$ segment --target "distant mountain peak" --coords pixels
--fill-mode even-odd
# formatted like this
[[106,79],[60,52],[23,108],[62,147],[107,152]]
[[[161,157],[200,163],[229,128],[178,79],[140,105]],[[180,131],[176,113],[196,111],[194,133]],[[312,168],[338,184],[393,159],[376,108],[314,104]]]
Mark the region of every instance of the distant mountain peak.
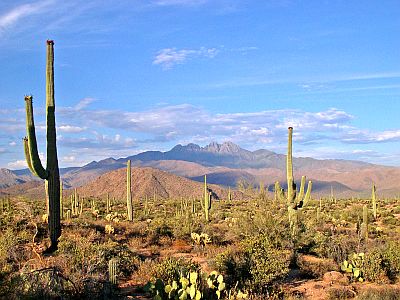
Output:
[[179,144],[173,147],[170,151],[174,152],[175,151],[200,151],[201,149],[202,148],[198,145],[193,143],[190,143],[185,146]]
[[228,141],[221,144],[220,144],[216,142],[212,142],[208,145],[204,147],[204,150],[209,152],[227,154],[233,154],[238,153],[244,151],[246,151],[236,144],[235,144],[232,142]]

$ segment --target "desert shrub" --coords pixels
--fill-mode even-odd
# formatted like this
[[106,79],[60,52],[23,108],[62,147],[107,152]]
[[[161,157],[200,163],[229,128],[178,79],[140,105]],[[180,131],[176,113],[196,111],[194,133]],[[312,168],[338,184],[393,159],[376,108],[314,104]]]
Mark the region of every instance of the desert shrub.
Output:
[[261,235],[254,238],[250,238],[244,241],[245,247],[245,251],[250,259],[250,264],[251,284],[255,290],[262,290],[268,286],[273,281],[283,277],[288,273],[290,261],[291,260],[290,251],[273,247],[273,246],[265,235]]
[[327,233],[317,233],[314,238],[315,244],[310,250],[311,253],[316,253],[319,257],[328,258],[332,258],[337,264],[341,264],[346,258],[347,260],[348,255],[354,252],[354,248],[356,250],[359,243],[357,236],[347,235],[339,235],[331,236]]
[[126,276],[133,272],[137,268],[138,258],[126,245],[110,241],[103,243],[92,242],[84,237],[76,237],[74,238],[62,236],[60,239],[58,254],[67,258],[68,260],[68,267],[72,273],[81,274],[81,275],[106,274],[108,269],[108,261],[114,257],[119,258],[120,263],[119,263],[121,275]]
[[234,286],[237,281],[240,285],[240,287],[243,287],[247,281],[251,280],[250,269],[250,264],[249,257],[241,250],[230,248],[229,249],[217,255],[216,256],[212,263],[213,267],[217,269],[220,273],[224,274],[224,279],[228,286]]
[[214,262],[215,267],[223,274],[228,284],[239,283],[240,287],[244,287],[254,291],[262,292],[267,290],[275,280],[285,277],[289,271],[289,266],[291,259],[291,251],[280,248],[275,248],[264,233],[259,235],[247,238],[242,243],[240,249],[236,250],[229,250],[218,255]]
[[190,261],[187,261],[182,258],[177,259],[170,257],[172,258],[167,258],[161,261],[153,267],[151,274],[154,279],[161,279],[165,283],[171,284],[173,280],[178,281],[182,274],[186,274],[191,271],[199,271],[200,267],[196,264]]
[[250,213],[246,214],[242,212],[241,214],[235,215],[235,219],[240,220],[233,228],[233,231],[236,235],[239,242],[250,236],[256,236],[262,235],[268,238],[269,242],[276,248],[289,248],[291,245],[291,233],[288,224],[288,218],[285,210],[276,210],[274,211],[258,211],[254,215]]
[[398,218],[393,217],[393,215],[390,215],[388,216],[384,218],[383,217],[382,223],[386,225],[393,225],[395,226],[400,225],[400,220],[396,219]]
[[389,242],[383,250],[382,254],[383,264],[389,278],[394,279],[398,278],[400,275],[400,244],[397,242],[392,241],[394,242]]
[[337,264],[331,259],[327,259],[314,257],[309,255],[305,255],[299,254],[296,259],[296,263],[302,273],[315,278],[321,278],[326,272],[339,270]]
[[22,261],[27,260],[28,254],[24,251],[23,244],[28,242],[29,236],[27,231],[17,231],[10,227],[5,231],[0,233],[0,276],[6,274],[15,270]]
[[54,267],[47,268],[30,272],[18,274],[13,278],[13,290],[6,296],[16,299],[58,299],[62,297],[64,299],[71,299],[77,295],[77,290],[73,282],[69,281],[62,273],[61,269]]
[[383,263],[382,251],[378,249],[374,249],[366,254],[364,258],[362,271],[366,280],[374,282],[385,282],[387,278]]
[[173,236],[173,231],[171,227],[166,223],[164,219],[156,219],[151,222],[148,229],[148,244],[151,245],[159,245],[160,243],[160,238],[163,237],[168,237],[172,238]]
[[328,290],[327,295],[327,299],[332,300],[338,300],[353,299],[355,296],[356,295],[354,291],[351,289],[347,287],[336,287]]
[[389,288],[381,289],[376,289],[370,288],[361,292],[360,293],[357,298],[359,300],[395,300],[400,299],[400,289],[396,288],[388,289]]

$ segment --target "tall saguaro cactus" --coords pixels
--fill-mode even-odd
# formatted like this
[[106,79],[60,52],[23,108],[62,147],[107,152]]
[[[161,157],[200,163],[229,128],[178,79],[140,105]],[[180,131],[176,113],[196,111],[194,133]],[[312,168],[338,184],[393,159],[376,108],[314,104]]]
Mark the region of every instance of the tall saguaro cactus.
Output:
[[206,222],[209,222],[209,213],[211,209],[211,192],[208,192],[207,183],[207,178],[205,174],[204,176],[204,201],[204,205],[202,201],[201,203],[205,213],[205,218]]
[[372,200],[373,216],[375,221],[377,217],[377,210],[376,193],[376,187],[374,183],[372,186],[371,200]]
[[127,205],[128,219],[129,221],[133,221],[133,209],[132,204],[131,185],[131,162],[129,159],[127,162]]
[[306,193],[304,195],[305,187],[306,177],[302,175],[300,189],[297,194],[296,186],[293,175],[292,143],[293,128],[289,126],[288,131],[288,141],[287,164],[286,163],[287,171],[287,193],[286,198],[283,190],[280,186],[279,182],[275,182],[275,190],[280,201],[286,201],[289,215],[289,219],[292,235],[295,235],[297,231],[298,220],[298,216],[299,212],[307,205],[311,197],[312,181],[309,180]]
[[38,152],[35,130],[33,113],[32,96],[25,96],[26,108],[27,137],[24,138],[24,147],[27,164],[33,174],[47,181],[49,202],[49,230],[51,242],[51,247],[47,250],[50,252],[57,249],[58,239],[61,234],[60,211],[60,180],[57,153],[56,140],[55,110],[54,89],[54,42],[48,39],[47,44],[46,84],[46,109],[47,141],[47,157],[46,170],[42,165]]

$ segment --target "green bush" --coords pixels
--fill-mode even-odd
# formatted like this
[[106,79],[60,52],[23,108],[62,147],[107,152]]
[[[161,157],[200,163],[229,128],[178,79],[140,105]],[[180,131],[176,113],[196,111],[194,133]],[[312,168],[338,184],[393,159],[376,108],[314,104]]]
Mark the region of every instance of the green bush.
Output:
[[363,265],[363,270],[364,278],[368,281],[381,283],[386,281],[387,278],[385,269],[383,264],[382,251],[378,249],[371,250],[373,251],[367,253],[364,258]]
[[314,238],[314,246],[310,250],[311,253],[314,253],[323,258],[332,258],[337,264],[341,264],[345,260],[347,259],[348,255],[354,252],[357,247],[359,242],[357,236],[347,235],[340,235],[330,236],[326,233],[317,233]]
[[289,271],[289,266],[291,259],[291,251],[275,247],[269,242],[268,238],[264,233],[260,235],[248,238],[243,241],[239,250],[232,250],[221,253],[215,259],[214,263],[218,270],[223,274],[226,281],[229,284],[239,283],[239,287],[245,287],[252,290],[261,292],[266,291],[269,286],[276,280],[284,277]]
[[182,274],[186,274],[190,272],[195,272],[199,271],[200,267],[196,264],[189,261],[185,261],[182,257],[178,259],[170,257],[172,258],[167,258],[163,260],[154,266],[154,268],[151,273],[153,278],[162,280],[165,284],[171,284],[173,280],[178,281]]
[[120,275],[127,276],[136,270],[139,259],[126,245],[122,245],[115,242],[109,241],[103,243],[93,242],[84,237],[75,237],[74,239],[63,236],[60,239],[59,248],[57,252],[60,256],[63,256],[68,259],[70,272],[80,274],[84,277],[87,275],[100,274],[104,276],[108,269],[108,261],[114,257],[119,258],[120,263],[119,266]]
[[213,261],[213,265],[218,271],[224,275],[225,282],[230,286],[234,286],[238,282],[240,288],[244,287],[245,283],[251,280],[249,256],[247,255],[241,250],[231,248],[217,255]]
[[384,268],[386,269],[386,270],[388,277],[393,280],[400,277],[400,244],[397,242],[389,242],[385,248],[383,250],[382,256]]

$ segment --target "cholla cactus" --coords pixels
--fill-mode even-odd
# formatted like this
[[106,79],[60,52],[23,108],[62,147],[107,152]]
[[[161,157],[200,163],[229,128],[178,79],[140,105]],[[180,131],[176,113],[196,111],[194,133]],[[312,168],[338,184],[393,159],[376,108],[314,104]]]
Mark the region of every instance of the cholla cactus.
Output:
[[108,224],[105,226],[105,233],[108,234],[114,234],[115,229],[114,228],[114,227]]
[[298,228],[298,215],[299,211],[303,209],[308,203],[311,197],[312,181],[309,181],[306,193],[304,195],[305,187],[306,177],[302,175],[300,189],[297,194],[296,186],[293,175],[292,143],[293,128],[289,126],[288,131],[288,144],[287,165],[286,163],[287,171],[287,182],[288,188],[286,198],[284,194],[284,190],[280,186],[279,182],[275,182],[275,192],[280,201],[286,201],[289,215],[289,221],[293,236],[295,236],[297,232]]

